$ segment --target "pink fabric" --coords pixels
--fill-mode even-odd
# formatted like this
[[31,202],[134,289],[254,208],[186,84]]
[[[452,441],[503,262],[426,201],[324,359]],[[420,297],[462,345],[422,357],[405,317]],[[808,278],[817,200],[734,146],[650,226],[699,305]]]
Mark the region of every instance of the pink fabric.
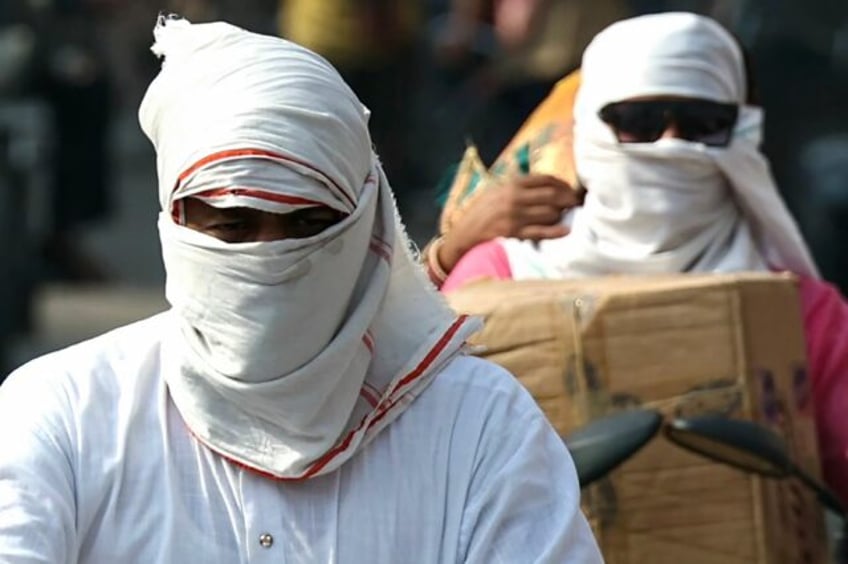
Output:
[[[809,277],[800,277],[800,297],[807,350],[808,371],[811,382],[824,479],[844,502],[848,504],[848,304],[837,289],[829,283]],[[486,278],[499,279],[511,279],[512,275],[505,249],[496,241],[489,241],[474,248],[463,257],[450,274],[442,287],[442,292],[449,292],[475,280]]]
[[848,503],[848,416],[848,304],[836,288],[824,281],[802,277],[800,283],[801,304],[807,347],[808,368],[811,379],[824,479],[844,503]]
[[441,292],[449,292],[476,280],[488,278],[495,279],[512,279],[512,274],[507,255],[502,245],[496,240],[492,240],[477,245],[464,255],[450,273],[441,287]]

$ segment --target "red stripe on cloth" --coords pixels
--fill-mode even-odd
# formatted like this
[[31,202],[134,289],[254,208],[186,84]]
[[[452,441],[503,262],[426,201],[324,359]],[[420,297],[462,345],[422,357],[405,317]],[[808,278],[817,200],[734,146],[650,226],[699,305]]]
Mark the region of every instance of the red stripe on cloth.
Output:
[[373,355],[375,347],[374,343],[373,338],[367,333],[363,335],[362,340],[365,345]]
[[334,458],[337,454],[342,452],[347,449],[352,439],[368,418],[363,418],[359,425],[353,430],[348,435],[343,442],[323,456],[318,462],[324,461],[319,468],[313,471],[309,470],[300,476],[294,477],[283,477],[255,467],[247,463],[238,460],[211,445],[199,437],[186,425],[189,432],[198,442],[217,454],[230,463],[238,467],[273,481],[288,482],[298,481],[306,479],[312,476],[316,473]]
[[338,455],[347,450],[352,440],[367,421],[367,416],[359,424],[356,428],[349,432],[343,441],[329,451],[302,474],[298,479],[307,479],[315,475]]
[[[356,427],[348,433],[344,439],[309,467],[301,476],[289,478],[277,476],[266,471],[255,468],[246,463],[236,460],[205,442],[194,434],[189,427],[189,432],[202,444],[235,465],[262,476],[277,481],[296,481],[310,478],[319,472],[337,456],[348,449],[352,440],[367,422],[366,430],[378,422],[399,402],[403,399],[404,395],[382,404],[382,408],[378,407],[379,413],[369,421],[368,416],[364,417]],[[463,315],[456,319],[451,326],[417,366],[393,387],[392,394],[405,385],[420,377],[429,366],[444,349],[469,316]]]
[[363,386],[372,392],[377,397],[381,396],[381,392],[376,388],[372,385],[370,384],[366,381],[363,381]]
[[389,253],[393,253],[393,246],[389,243],[383,239],[376,235],[372,235],[372,242],[373,242],[385,248]]
[[183,423],[191,436],[202,445],[235,466],[243,469],[263,477],[277,481],[286,481],[290,479],[278,477],[273,474],[251,466],[243,462],[236,460],[220,450],[209,444],[194,433],[190,427],[183,420]]
[[308,169],[319,175],[338,190],[348,204],[355,208],[356,204],[355,200],[352,195],[347,193],[343,188],[315,166],[303,160],[290,156],[262,149],[255,149],[245,148],[243,149],[235,149],[220,151],[206,156],[197,161],[182,172],[178,177],[173,190],[175,192],[186,178],[197,171],[201,168],[213,163],[224,160],[235,158],[248,158],[252,157],[261,158],[268,158],[295,163]]
[[389,395],[393,394],[399,389],[420,376],[443,350],[458,331],[461,326],[467,321],[469,315],[460,315],[451,326],[414,370],[398,382],[393,390],[392,389]]
[[[448,341],[452,338],[464,322],[468,319],[468,315],[461,315],[454,323],[431,350],[418,366],[396,385],[394,389],[390,392],[389,396],[395,394],[399,388],[403,387],[407,383],[411,383],[415,378],[419,377],[446,345]],[[369,422],[368,429],[381,420],[405,395],[401,395],[382,407],[380,412]]]
[[238,188],[219,188],[207,190],[193,195],[193,197],[201,197],[212,198],[223,197],[231,195],[238,196],[242,196],[274,202],[294,205],[317,206],[326,206],[322,202],[301,197],[275,193],[257,189],[236,187]]
[[[394,394],[398,389],[420,377],[429,366],[444,349],[469,316],[463,315],[456,319],[452,325],[416,367],[416,368],[399,381],[390,395]],[[366,421],[366,416],[355,429],[350,432],[341,444],[332,449],[316,462],[302,475],[303,480],[316,474],[334,458],[346,449],[352,439]],[[399,402],[402,396],[386,404],[379,414],[368,423],[366,430],[384,417],[390,409]]]
[[370,250],[374,252],[377,255],[391,265],[391,257],[387,251],[382,247],[372,242],[369,246]]
[[371,421],[368,426],[369,428],[378,422],[398,403],[406,396],[402,395],[387,404],[384,404],[385,406]]
[[360,391],[360,396],[364,398],[372,407],[372,408],[377,406],[379,399],[373,395],[370,391],[363,387]]

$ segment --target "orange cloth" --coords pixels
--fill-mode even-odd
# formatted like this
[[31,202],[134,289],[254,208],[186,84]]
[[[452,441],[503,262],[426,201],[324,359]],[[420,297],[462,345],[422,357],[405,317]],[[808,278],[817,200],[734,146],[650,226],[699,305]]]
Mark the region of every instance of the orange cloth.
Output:
[[559,81],[552,90],[527,119],[495,161],[491,168],[487,169],[480,159],[475,147],[471,146],[466,151],[449,191],[439,224],[440,233],[447,232],[473,200],[501,177],[519,173],[549,174],[560,178],[576,188],[577,182],[572,147],[573,105],[580,82],[580,71],[574,71]]

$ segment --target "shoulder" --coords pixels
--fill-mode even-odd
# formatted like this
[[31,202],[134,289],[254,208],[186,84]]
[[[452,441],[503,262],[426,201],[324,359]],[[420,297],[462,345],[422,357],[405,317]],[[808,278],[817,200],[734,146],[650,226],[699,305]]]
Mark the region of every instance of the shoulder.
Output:
[[799,276],[799,289],[802,302],[806,305],[823,302],[830,302],[845,301],[837,287],[827,281],[807,276]]
[[[153,386],[158,376],[158,344],[162,334],[164,314],[114,330],[95,338],[32,360],[11,374],[0,388],[0,522],[0,555],[25,554],[46,562],[66,561],[79,547],[78,541],[86,534],[95,514],[102,516],[108,509],[105,501],[120,493],[121,478],[129,476],[124,459],[128,450],[149,442],[150,427],[121,425],[122,418],[135,420],[154,403],[141,396]],[[134,458],[144,464],[147,459]]]
[[[508,371],[486,360],[463,355],[451,362],[431,387],[438,402],[449,403],[453,397],[456,413],[449,439],[434,437],[435,452],[449,450],[450,480],[462,502],[458,541],[459,553],[458,561],[477,562],[535,562],[546,561],[569,562],[602,562],[597,546],[579,507],[580,496],[577,476],[568,451],[530,395]],[[446,421],[439,419],[430,422],[428,429],[443,427]],[[438,454],[428,457],[428,468],[438,468],[433,462]]]
[[66,379],[81,381],[124,366],[130,367],[135,363],[141,362],[154,350],[158,349],[168,316],[167,312],[117,328],[98,336],[33,359],[11,373],[3,386],[20,387],[26,381],[49,379],[54,384]]
[[507,393],[511,394],[523,389],[513,375],[505,368],[495,363],[468,353],[458,355],[445,366],[437,380],[453,387],[471,387],[485,389],[495,393]]
[[826,281],[806,276],[799,276],[799,295],[804,325],[809,338],[816,339],[816,332],[829,332],[833,329],[840,329],[848,319],[848,304],[838,288]]
[[496,414],[508,419],[545,418],[529,393],[511,373],[504,368],[490,361],[466,354],[463,354],[452,360],[442,371],[423,395],[431,396],[424,401],[454,406],[462,417],[475,417],[488,418],[489,423],[493,423],[492,416]]
[[159,372],[147,369],[158,357],[159,345],[167,312],[114,330],[94,338],[42,356],[30,361],[11,373],[0,388],[0,427],[26,422],[39,426],[47,425],[89,408],[103,409],[109,405],[109,399],[121,397],[126,388],[138,385],[140,379]]
[[[425,452],[438,452],[449,444],[449,457],[453,464],[467,469],[486,468],[485,472],[496,472],[499,466],[515,456],[549,460],[553,466],[570,465],[569,458],[564,445],[530,394],[510,372],[492,362],[472,356],[459,356],[450,362],[401,418],[404,428],[416,428],[416,440],[430,445],[421,448]],[[533,445],[534,453],[519,454],[528,445]]]

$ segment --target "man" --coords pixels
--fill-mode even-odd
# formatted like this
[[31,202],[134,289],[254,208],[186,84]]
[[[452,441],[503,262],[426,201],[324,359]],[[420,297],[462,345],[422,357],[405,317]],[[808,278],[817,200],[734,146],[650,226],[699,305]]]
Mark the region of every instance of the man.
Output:
[[162,215],[158,218],[172,310],[29,363],[11,375],[0,394],[0,561],[7,562],[501,562],[600,562],[599,552],[580,509],[577,484],[569,455],[527,393],[503,370],[463,354],[463,344],[477,323],[452,314],[411,259],[388,184],[369,142],[366,110],[332,68],[316,54],[277,38],[255,35],[223,23],[197,25],[163,16],[157,24],[155,52],[165,57],[163,67],[142,101],[139,120],[156,149]]

